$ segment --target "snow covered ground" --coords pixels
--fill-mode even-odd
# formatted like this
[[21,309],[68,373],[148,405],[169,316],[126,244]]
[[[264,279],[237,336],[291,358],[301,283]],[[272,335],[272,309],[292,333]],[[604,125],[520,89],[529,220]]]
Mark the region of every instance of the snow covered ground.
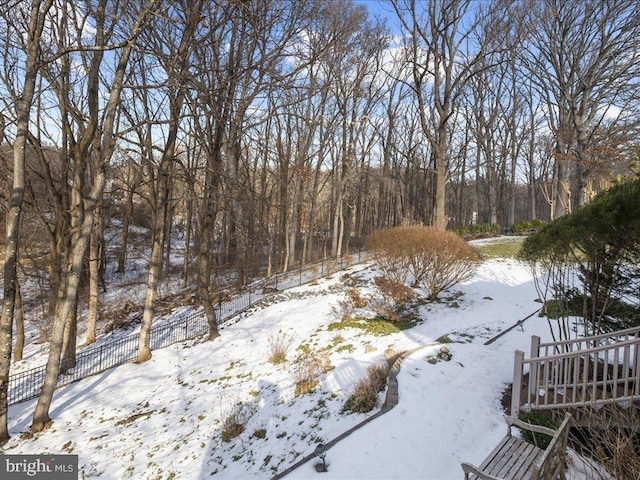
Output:
[[[399,403],[391,412],[379,417],[327,451],[328,473],[316,473],[313,460],[288,475],[287,479],[315,478],[462,479],[461,460],[478,464],[506,432],[500,398],[512,375],[514,349],[528,350],[531,335],[550,336],[546,320],[534,316],[487,347],[482,343],[540,308],[530,272],[524,265],[512,260],[493,260],[484,262],[473,277],[442,296],[443,302],[421,305],[417,311],[420,322],[413,328],[380,337],[355,328],[329,329],[329,325],[342,319],[346,287],[345,278],[370,300],[380,295],[372,280],[379,273],[370,265],[359,265],[344,273],[276,295],[269,304],[251,309],[223,329],[221,337],[213,342],[195,340],[153,352],[153,359],[141,365],[128,364],[57,390],[50,413],[54,421],[49,429],[32,437],[27,434],[36,400],[10,407],[11,440],[3,447],[6,454],[74,453],[78,455],[83,478],[124,479],[270,478],[313,451],[318,442],[328,442],[372,414],[341,414],[346,398],[369,365],[383,361],[386,350],[402,351],[420,346],[425,347],[404,360],[399,377]],[[321,376],[321,383],[314,393],[294,396],[296,359],[306,351],[324,353],[334,368]],[[244,411],[248,418],[244,432],[227,443],[221,439],[222,421],[235,409]],[[270,363],[270,338],[290,338],[286,363],[277,366]],[[452,356],[450,361],[429,362],[447,335]]]

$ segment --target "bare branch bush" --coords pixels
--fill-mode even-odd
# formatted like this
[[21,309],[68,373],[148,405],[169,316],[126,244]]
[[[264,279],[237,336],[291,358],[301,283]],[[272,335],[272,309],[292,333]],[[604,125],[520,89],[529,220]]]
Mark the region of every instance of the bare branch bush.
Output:
[[369,301],[361,296],[359,289],[355,288],[348,288],[345,293],[345,298],[338,300],[337,305],[333,307],[333,313],[339,318],[352,317],[356,309],[365,308],[369,305]]
[[413,299],[416,295],[414,290],[404,284],[392,281],[385,277],[379,276],[374,279],[375,283],[384,297],[396,304],[404,303]]
[[389,281],[401,284],[406,284],[409,274],[409,259],[405,253],[402,245],[398,243],[401,239],[401,232],[405,227],[399,227],[380,230],[372,234],[367,240],[367,248],[372,254],[374,261],[383,274]]
[[358,309],[367,307],[368,303],[367,299],[363,298],[359,289],[355,288],[349,288],[346,292],[346,296],[351,302],[354,308]]
[[378,276],[374,280],[380,291],[380,295],[369,300],[369,308],[373,310],[377,316],[393,322],[398,322],[403,319],[401,311],[404,304],[416,297],[415,291],[411,288],[403,284],[392,281],[382,276]]
[[617,480],[637,480],[640,469],[640,458],[638,454],[640,447],[640,420],[638,408],[632,404],[629,408],[625,409],[618,407],[597,410],[593,409],[587,411],[581,419],[581,438],[572,437],[572,441],[582,453],[594,460],[598,464],[592,466],[594,478],[602,478],[601,473],[597,471],[599,465],[613,478]]
[[374,260],[389,281],[404,284],[412,277],[412,286],[425,288],[430,299],[435,299],[440,293],[472,275],[479,261],[479,257],[475,249],[454,233],[432,227],[418,226],[406,226],[381,230],[370,235],[367,246],[373,252]]
[[396,305],[391,301],[387,298],[383,297],[378,297],[369,301],[369,307],[375,312],[377,316],[386,320],[394,322],[398,322],[402,320],[402,318],[399,314]]
[[311,265],[309,268],[312,278],[312,280],[313,278],[312,283],[318,282],[317,281],[319,277],[319,269],[317,265]]
[[31,324],[35,326],[39,334],[38,338],[37,343],[44,343],[49,341],[51,332],[53,325],[53,318],[47,315],[42,316],[37,314],[31,318]]

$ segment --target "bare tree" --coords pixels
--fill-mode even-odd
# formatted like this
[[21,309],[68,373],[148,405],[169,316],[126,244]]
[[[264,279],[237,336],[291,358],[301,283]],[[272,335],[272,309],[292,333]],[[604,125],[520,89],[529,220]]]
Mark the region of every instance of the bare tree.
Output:
[[[434,206],[433,225],[444,229],[447,225],[446,198],[445,192],[448,176],[449,139],[454,125],[453,120],[464,85],[481,69],[479,62],[486,59],[490,37],[486,38],[472,52],[471,47],[472,36],[482,17],[496,12],[498,8],[484,12],[473,8],[472,0],[428,0],[424,2],[413,0],[392,0],[392,4],[402,25],[406,38],[407,63],[412,75],[410,85],[414,94],[422,132],[430,144],[433,158],[431,170],[434,180]],[[499,17],[495,15],[496,22]]]
[[[74,192],[72,198],[72,235],[68,263],[68,271],[63,295],[58,303],[55,320],[52,329],[44,382],[35,410],[31,427],[34,432],[41,431],[50,420],[49,410],[61,365],[64,338],[70,321],[76,316],[80,281],[93,224],[93,213],[101,198],[106,181],[106,167],[113,153],[116,112],[124,85],[124,79],[127,65],[137,37],[144,28],[148,19],[155,11],[159,1],[151,0],[140,6],[140,10],[134,13],[128,36],[120,45],[117,65],[108,90],[109,95],[101,115],[99,113],[99,94],[100,70],[106,49],[114,47],[108,43],[114,27],[106,21],[118,21],[119,15],[107,15],[107,0],[102,0],[95,11],[87,13],[94,15],[95,25],[94,46],[81,45],[82,36],[78,36],[71,50],[92,51],[87,78],[88,94],[87,99],[89,114],[86,127],[74,150]],[[89,167],[93,183],[89,186],[84,183]],[[90,167],[88,155],[91,146],[94,150]],[[73,11],[72,6],[64,7],[63,12]],[[66,33],[66,23],[65,28],[58,33]]]
[[[169,52],[165,55],[159,55],[160,64],[165,71],[168,79],[167,94],[169,98],[168,127],[167,135],[158,165],[155,190],[156,194],[155,207],[153,214],[152,247],[143,317],[140,332],[137,362],[143,362],[151,358],[150,334],[162,266],[165,237],[167,230],[167,215],[170,174],[170,164],[174,161],[182,111],[188,85],[190,60],[195,36],[202,14],[202,0],[185,0],[184,3],[173,5],[179,11],[173,19],[169,18],[167,24],[161,25],[159,20],[155,23],[156,28],[150,31],[151,46],[156,53]],[[180,36],[174,39],[170,32],[176,28],[175,21]]]
[[638,121],[636,112],[639,71],[640,6],[633,0],[615,1],[591,0],[575,3],[556,0],[530,0],[522,4],[523,15],[528,26],[526,55],[523,59],[537,85],[540,95],[547,99],[549,123],[556,138],[557,183],[555,187],[554,216],[558,217],[585,203],[588,181],[604,167],[597,141],[603,128],[627,126]]
[[93,213],[93,224],[91,234],[89,249],[89,297],[85,345],[90,345],[96,341],[96,326],[99,319],[99,293],[103,256],[104,220],[101,200],[96,206]]
[[[20,223],[25,187],[25,155],[28,137],[31,108],[35,92],[37,77],[42,60],[41,41],[48,14],[54,2],[50,0],[32,1],[29,11],[23,11],[19,5],[12,12],[19,14],[14,17],[4,16],[3,20],[7,46],[18,40],[25,42],[23,47],[25,52],[21,92],[15,92],[14,98],[16,126],[16,136],[13,142],[13,182],[10,207],[7,217],[7,228],[6,243],[3,260],[3,302],[0,323],[0,443],[4,443],[9,437],[7,422],[8,405],[7,400],[13,331],[14,311],[16,303],[17,281],[17,263],[20,229]],[[23,36],[21,31],[12,30],[16,17],[24,16],[27,34]]]

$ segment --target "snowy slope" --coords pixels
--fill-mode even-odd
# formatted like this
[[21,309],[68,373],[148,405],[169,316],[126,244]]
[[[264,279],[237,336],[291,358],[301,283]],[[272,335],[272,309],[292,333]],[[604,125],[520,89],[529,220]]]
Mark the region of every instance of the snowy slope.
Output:
[[[528,349],[531,334],[548,337],[547,321],[534,317],[487,347],[483,342],[539,308],[529,270],[519,262],[494,260],[483,263],[474,277],[454,289],[448,300],[419,307],[420,325],[389,336],[374,336],[357,329],[329,330],[328,325],[341,319],[345,288],[341,274],[276,296],[269,305],[251,310],[226,327],[216,342],[192,341],[154,352],[152,359],[142,365],[128,364],[56,391],[51,413],[54,421],[49,430],[30,438],[27,433],[36,400],[10,407],[11,439],[3,449],[6,454],[77,453],[85,478],[124,479],[270,478],[313,450],[318,442],[326,442],[362,421],[367,415],[339,413],[349,393],[369,365],[381,361],[387,348],[398,351],[425,346],[405,360],[399,377],[400,401],[396,408],[351,435],[328,451],[329,474],[316,474],[311,461],[286,478],[398,478],[445,479],[462,477],[461,460],[478,464],[505,432],[500,403],[501,393],[511,380],[514,349]],[[295,359],[305,348],[325,352],[334,368],[323,375],[320,387],[312,394],[295,397]],[[221,440],[221,422],[239,402],[254,412],[241,435],[227,443]],[[292,340],[287,363],[275,367],[269,361],[269,336],[288,335]],[[350,274],[365,297],[375,297],[374,268],[368,264],[352,267]],[[443,335],[449,335],[452,361],[433,364],[426,361]]]

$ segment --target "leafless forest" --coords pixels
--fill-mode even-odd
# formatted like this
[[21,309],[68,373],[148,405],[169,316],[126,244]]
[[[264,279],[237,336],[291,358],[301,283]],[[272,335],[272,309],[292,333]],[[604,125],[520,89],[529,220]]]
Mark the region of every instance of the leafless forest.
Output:
[[[80,302],[88,301],[87,342],[93,341],[101,291],[108,286],[105,270],[125,274],[132,236],[150,250],[139,362],[150,358],[148,339],[160,282],[169,274],[179,275],[208,315],[211,340],[218,335],[211,300],[219,270],[233,271],[237,284],[325,256],[344,255],[374,231],[389,226],[421,224],[452,228],[476,223],[497,224],[506,230],[517,221],[556,218],[587,202],[618,175],[633,174],[638,157],[640,8],[637,0],[392,0],[380,3],[343,0],[131,0],[124,2],[109,0],[0,0],[0,176],[3,253],[3,300],[0,333],[0,440],[8,438],[6,396],[14,333],[21,333],[23,319],[20,283],[37,271],[52,322],[47,375],[31,427],[36,431],[45,427],[58,372],[73,366]],[[170,263],[176,236],[184,240],[181,266]]]

